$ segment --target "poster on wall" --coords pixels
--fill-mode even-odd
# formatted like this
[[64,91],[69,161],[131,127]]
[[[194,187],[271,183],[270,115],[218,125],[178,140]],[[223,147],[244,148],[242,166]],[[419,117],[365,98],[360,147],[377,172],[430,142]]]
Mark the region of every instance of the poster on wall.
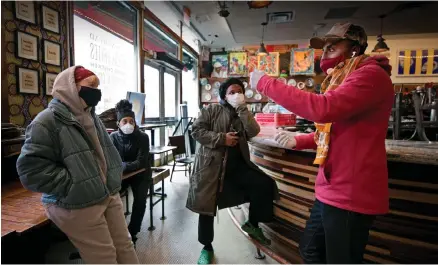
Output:
[[39,95],[39,72],[36,70],[24,68],[17,66],[16,69],[17,80],[17,84],[18,92],[24,94],[30,94]]
[[229,55],[229,76],[233,76],[238,77],[247,76],[248,72],[248,62],[247,53],[245,52],[230,52]]
[[42,5],[41,8],[41,13],[42,27],[47,30],[59,34],[60,30],[60,21],[59,12],[55,10],[44,5]]
[[258,55],[258,69],[265,72],[267,75],[272,76],[279,76],[279,53],[277,52],[271,52],[273,53],[269,53],[269,55]]
[[226,53],[222,54],[216,54],[212,55],[212,62],[213,70],[211,74],[211,77],[218,78],[227,78],[228,76],[228,54]]
[[291,50],[291,54],[290,75],[314,75],[314,49],[308,48],[296,48],[298,49],[293,49]]
[[17,59],[18,58],[31,60],[36,61],[40,60],[39,59],[38,54],[39,41],[37,36],[20,31],[16,31],[16,37],[15,35],[16,40],[15,44],[16,44],[15,50]]
[[257,70],[257,64],[258,64],[257,60],[257,56],[253,55],[249,56],[248,57],[248,74],[252,73],[256,68]]
[[61,45],[57,43],[46,40],[44,40],[43,46],[44,48],[43,53],[44,63],[56,66],[60,66],[61,64]]
[[14,15],[17,20],[20,20],[28,23],[35,24],[36,24],[36,20],[35,3],[31,1],[15,1],[14,6]]
[[94,72],[100,80],[99,88],[102,90],[102,99],[96,107],[96,111],[98,114],[110,108],[113,108],[120,99],[126,98],[126,91],[137,91],[136,61],[134,45],[102,28],[79,17],[74,14],[74,20],[75,34],[74,38],[75,56],[75,64],[84,66]]
[[43,77],[43,81],[44,91],[45,95],[47,95],[51,96],[52,94],[52,93],[54,82],[58,74],[54,73],[46,72],[45,71]]
[[401,50],[397,52],[397,67],[398,65],[397,74],[399,76],[438,76],[438,49],[418,49],[416,50]]

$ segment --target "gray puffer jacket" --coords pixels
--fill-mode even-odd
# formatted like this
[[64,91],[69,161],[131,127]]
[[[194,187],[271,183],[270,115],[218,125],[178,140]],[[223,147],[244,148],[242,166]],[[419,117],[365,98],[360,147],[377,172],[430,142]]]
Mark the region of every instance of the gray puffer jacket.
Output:
[[43,193],[42,199],[43,203],[54,204],[66,209],[84,208],[99,203],[109,196],[118,192],[121,186],[122,161],[103,124],[93,111],[91,114],[95,124],[98,138],[104,154],[107,167],[106,174],[106,185],[103,180],[92,142],[83,127],[76,119],[67,106],[54,98],[47,108],[39,114],[26,129],[26,139],[17,163],[17,170],[24,187],[30,190]]

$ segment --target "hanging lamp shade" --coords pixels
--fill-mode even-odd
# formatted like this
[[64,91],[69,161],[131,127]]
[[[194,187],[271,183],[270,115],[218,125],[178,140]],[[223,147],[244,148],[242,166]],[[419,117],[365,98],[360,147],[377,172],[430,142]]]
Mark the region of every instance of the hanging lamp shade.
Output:
[[372,51],[373,52],[385,52],[390,50],[390,49],[386,43],[385,44],[385,39],[383,38],[381,34],[377,36],[377,43]]
[[265,47],[264,43],[261,43],[259,48],[257,52],[257,54],[262,55],[267,55],[269,54]]
[[262,38],[260,46],[257,52],[257,55],[267,55],[270,53],[266,50],[263,40],[264,42],[264,31],[265,27],[267,24],[267,22],[263,22],[262,24],[261,22],[262,28]]
[[379,35],[377,37],[377,43],[372,51],[373,52],[385,52],[390,50],[388,46],[385,42],[385,38],[384,40],[382,33],[383,35],[383,20],[386,16],[387,15],[382,15],[378,17],[381,19],[381,31]]

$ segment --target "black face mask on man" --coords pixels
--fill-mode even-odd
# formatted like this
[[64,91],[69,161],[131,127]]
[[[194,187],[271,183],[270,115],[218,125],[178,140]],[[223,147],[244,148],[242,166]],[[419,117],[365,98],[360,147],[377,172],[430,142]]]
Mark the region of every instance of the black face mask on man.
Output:
[[81,86],[81,88],[79,92],[79,95],[89,107],[94,107],[98,104],[101,99],[102,95],[100,90],[99,89],[83,86]]

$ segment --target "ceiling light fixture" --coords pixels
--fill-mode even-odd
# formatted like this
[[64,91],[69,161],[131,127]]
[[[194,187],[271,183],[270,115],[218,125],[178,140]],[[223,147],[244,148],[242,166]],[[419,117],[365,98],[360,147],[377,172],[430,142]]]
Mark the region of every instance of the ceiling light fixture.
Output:
[[267,55],[269,54],[264,45],[264,35],[265,27],[267,24],[267,22],[263,22],[262,24],[261,22],[262,28],[262,38],[261,42],[260,47],[257,52],[258,55]]
[[271,4],[272,4],[273,1],[248,1],[247,3],[250,9],[259,9],[267,7]]
[[390,49],[386,43],[385,44],[385,40],[383,37],[383,20],[386,16],[387,15],[382,15],[378,17],[381,19],[381,29],[380,33],[377,37],[377,43],[372,51],[373,52],[385,52],[390,50]]

